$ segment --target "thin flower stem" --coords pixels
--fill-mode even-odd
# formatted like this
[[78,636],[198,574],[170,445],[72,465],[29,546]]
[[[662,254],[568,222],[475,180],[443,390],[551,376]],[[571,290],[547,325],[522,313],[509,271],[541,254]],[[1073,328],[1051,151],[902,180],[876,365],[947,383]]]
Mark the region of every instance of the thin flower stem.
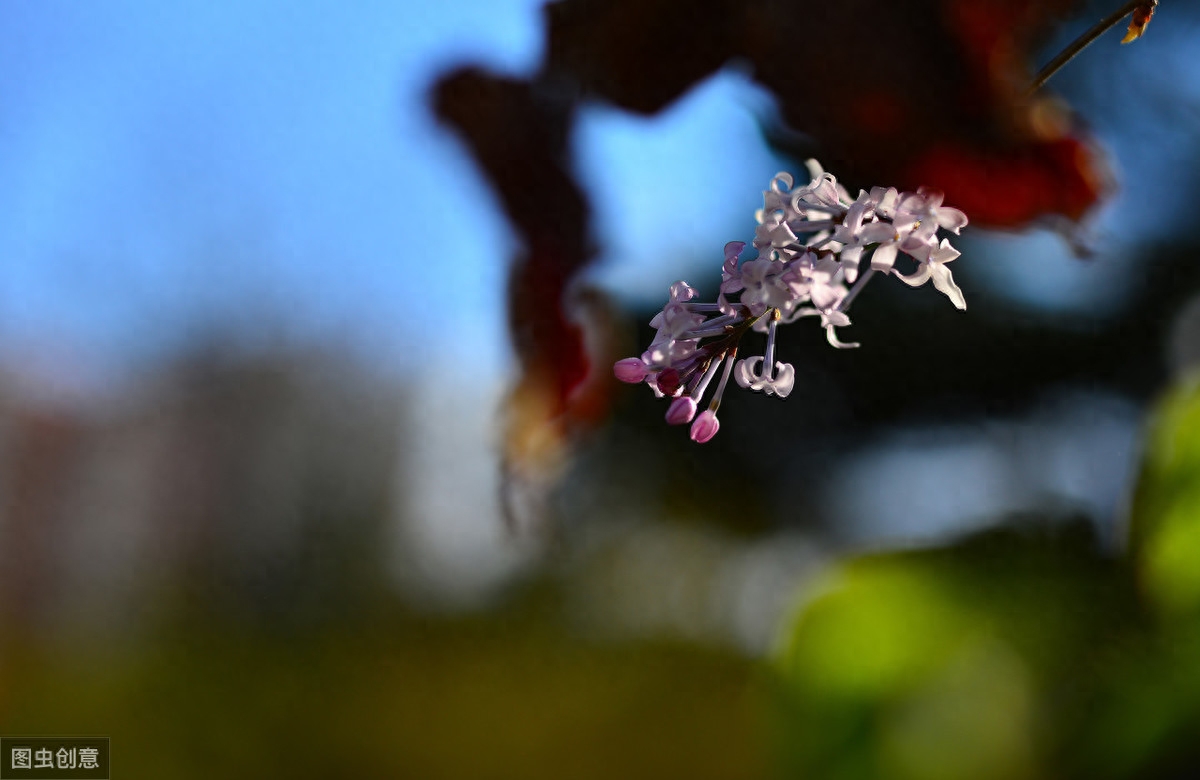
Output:
[[708,407],[710,411],[715,413],[719,408],[721,401],[735,362],[737,351],[735,346],[728,354],[725,359],[725,367],[717,389]]
[[795,233],[798,229],[800,233],[812,234],[840,226],[840,222],[833,219],[808,221],[792,220],[786,224],[790,227]]
[[1115,26],[1140,7],[1147,4],[1147,0],[1130,0],[1119,9],[1099,22],[1076,39],[1039,71],[1026,93],[1027,97],[1039,89],[1059,70],[1107,30]]
[[845,312],[859,293],[869,280],[876,272],[874,268],[868,268],[857,280],[836,308],[840,311]]
[[693,399],[698,402],[705,392],[712,379],[720,368],[725,356],[725,353],[719,353],[710,363],[700,380],[690,394]]
[[776,332],[780,317],[780,313],[778,309],[772,309],[770,312],[770,320],[768,324],[768,328],[766,348],[764,357],[763,376],[773,376],[774,359]]
[[703,323],[701,327],[689,330],[682,334],[682,338],[687,339],[701,339],[722,334],[726,332],[726,328],[736,324],[740,318],[735,315],[723,315]]
[[704,348],[709,356],[718,355],[729,355],[736,354],[737,345],[744,334],[759,320],[769,312],[774,311],[770,309],[757,316],[752,315],[749,309],[743,305],[739,320],[735,319],[733,323],[721,329],[720,338],[710,343]]

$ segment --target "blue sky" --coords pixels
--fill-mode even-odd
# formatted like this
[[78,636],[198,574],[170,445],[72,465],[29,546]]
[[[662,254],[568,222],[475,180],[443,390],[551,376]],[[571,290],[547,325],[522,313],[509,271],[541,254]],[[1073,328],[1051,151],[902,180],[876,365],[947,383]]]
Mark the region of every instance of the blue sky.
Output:
[[[507,361],[501,286],[513,240],[491,196],[453,138],[441,132],[424,109],[423,94],[436,73],[455,63],[472,60],[511,72],[529,71],[540,55],[539,0],[469,0],[443,5],[385,2],[260,2],[5,0],[0,12],[0,355],[42,349],[100,366],[125,366],[162,356],[213,324],[256,326],[262,321],[305,338],[336,339],[402,371],[431,359],[500,373]],[[589,109],[578,131],[578,161],[597,210],[597,226],[606,250],[596,278],[622,295],[654,301],[706,251],[717,257],[726,239],[746,238],[761,189],[778,165],[759,142],[751,111],[765,99],[729,73],[695,90],[663,117],[648,120],[601,108]],[[1101,289],[1111,277],[1075,264],[1055,242],[1034,240],[1035,251],[1000,250],[1047,273],[1073,274]],[[1030,285],[1034,298],[1048,290],[1084,290],[1087,283],[1045,285],[1040,277]],[[744,225],[712,217],[745,214]]]
[[[528,71],[540,55],[539,0],[473,0],[440,6],[386,2],[262,2],[238,4],[28,0],[5,3],[0,34],[0,335],[8,343],[86,355],[92,362],[122,364],[164,354],[211,323],[250,323],[262,314],[302,337],[339,338],[400,367],[428,357],[415,352],[413,334],[431,335],[442,359],[500,369],[507,358],[501,307],[503,268],[513,240],[493,201],[454,139],[441,132],[423,108],[425,91],[437,72],[467,59],[512,72]],[[615,228],[614,254],[655,248],[634,237],[656,233],[663,250],[678,253],[723,243],[707,216],[739,196],[751,209],[761,183],[775,169],[765,151],[726,155],[731,133],[753,141],[754,125],[743,108],[730,131],[725,109],[737,86],[725,78],[667,118],[668,135],[649,122],[598,109],[585,121],[580,137],[594,152],[582,166],[594,179],[600,229]],[[670,236],[660,228],[671,187],[691,189],[695,217],[676,220]],[[677,272],[668,261],[646,289],[664,287]],[[696,150],[717,161],[701,171],[684,167]],[[629,173],[650,164],[654,191]],[[728,190],[701,187],[712,176],[733,179]],[[626,272],[623,287],[639,288]]]
[[[50,340],[55,347],[124,359],[168,351],[202,322],[249,318],[259,311],[306,335],[336,335],[400,361],[414,328],[435,327],[463,339],[488,321],[498,323],[499,261],[511,241],[485,190],[450,139],[441,137],[422,109],[423,89],[440,66],[470,54],[504,68],[526,68],[536,56],[535,3],[459,3],[437,13],[390,3],[259,3],[47,2],[6,2],[0,35],[0,267],[0,332],[11,341]],[[476,315],[460,334],[444,314],[448,305]],[[493,335],[490,351],[498,354],[504,340]]]

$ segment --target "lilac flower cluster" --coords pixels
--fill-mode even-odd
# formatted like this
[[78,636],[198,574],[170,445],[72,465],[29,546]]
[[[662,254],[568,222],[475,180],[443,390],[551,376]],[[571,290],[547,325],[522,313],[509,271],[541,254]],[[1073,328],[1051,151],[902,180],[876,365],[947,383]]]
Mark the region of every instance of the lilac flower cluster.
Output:
[[[921,188],[915,194],[877,187],[852,199],[834,177],[809,160],[810,183],[794,188],[790,174],[777,173],[764,193],[764,207],[756,213],[755,258],[738,262],[746,244],[732,241],[725,246],[721,286],[715,303],[694,302],[696,291],[682,280],[671,286],[669,301],[650,323],[658,332],[643,355],[618,361],[613,368],[617,379],[631,383],[646,382],[658,396],[673,398],[665,416],[669,425],[691,423],[691,439],[703,444],[720,429],[716,413],[731,374],[742,387],[785,398],[793,388],[795,373],[792,365],[774,359],[777,327],[807,316],[819,317],[830,344],[839,349],[859,346],[839,340],[835,329],[849,325],[848,308],[865,284],[876,274],[893,274],[912,287],[930,281],[961,310],[967,306],[946,265],[961,254],[945,239],[937,240],[939,228],[958,234],[968,221],[964,212],[941,205],[942,194]],[[737,360],[738,343],[749,329],[767,334],[764,355]],[[722,373],[708,408],[697,416],[698,405],[718,372]],[[915,260],[918,270],[908,275],[894,267],[900,252]]]

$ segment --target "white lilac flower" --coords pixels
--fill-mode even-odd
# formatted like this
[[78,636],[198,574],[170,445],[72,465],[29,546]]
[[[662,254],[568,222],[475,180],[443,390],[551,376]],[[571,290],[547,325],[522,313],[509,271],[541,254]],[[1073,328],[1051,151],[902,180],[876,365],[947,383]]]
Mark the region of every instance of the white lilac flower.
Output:
[[825,329],[827,340],[832,347],[840,349],[856,348],[861,345],[857,342],[843,342],[838,339],[835,328],[849,326],[850,322],[848,315],[839,310],[825,311],[810,310],[809,313],[821,315],[821,326]]
[[[956,234],[968,223],[964,212],[942,205],[942,194],[922,188],[915,193],[902,193],[893,188],[875,187],[853,199],[834,177],[809,160],[809,183],[795,187],[789,173],[776,174],[763,194],[763,208],[756,213],[755,258],[739,260],[746,243],[736,241],[725,244],[719,292],[715,303],[696,302],[696,291],[683,281],[671,286],[667,303],[650,323],[657,331],[643,356],[617,361],[613,373],[623,382],[648,384],[657,395],[673,398],[664,417],[672,426],[691,422],[690,437],[701,444],[711,439],[721,427],[716,414],[731,374],[741,387],[784,398],[793,390],[796,377],[794,366],[775,359],[777,328],[805,317],[818,316],[830,344],[840,349],[859,346],[839,340],[835,329],[850,326],[848,309],[865,284],[875,275],[894,275],[914,288],[930,281],[961,310],[966,303],[947,266],[960,253],[936,234],[942,229]],[[742,337],[751,330],[767,334],[764,355],[736,360]],[[707,409],[696,414],[709,386],[723,365],[723,373]],[[902,253],[918,265],[913,274],[900,273],[894,265]],[[863,261],[870,261],[866,272],[858,273]]]
[[931,278],[935,288],[947,295],[957,308],[965,310],[966,302],[961,290],[954,282],[951,273],[945,265],[960,256],[960,252],[951,246],[947,239],[943,239],[936,248],[923,244],[912,249],[911,253],[920,263],[918,271],[911,275],[896,274],[900,279],[911,286],[920,286]]
[[780,317],[777,310],[769,320],[765,353],[762,357],[747,358],[738,362],[735,369],[736,382],[744,388],[763,392],[768,395],[777,395],[781,398],[787,397],[794,385],[794,369],[792,365],[774,360],[775,340]]
[[784,278],[789,268],[786,263],[761,257],[742,263],[740,281],[744,288],[741,295],[741,303],[749,307],[751,314],[756,317],[760,317],[770,309],[792,309],[795,305],[793,289]]
[[871,254],[871,269],[888,270],[895,261],[896,249],[904,238],[891,222],[876,217],[880,200],[896,190],[881,192],[879,186],[869,193],[862,192],[846,212],[846,216],[840,225],[834,229],[833,239],[844,247],[839,254],[839,261],[846,272],[846,282],[853,282],[858,276],[858,266],[865,251],[874,248]]
[[687,304],[695,295],[696,291],[684,282],[680,281],[671,286],[669,293],[670,297],[668,302],[664,307],[650,322],[651,326],[658,329],[642,359],[647,365],[659,367],[678,363],[693,354],[699,339],[689,334],[706,320],[703,315],[692,310]]
[[807,253],[792,265],[798,276],[806,286],[808,300],[812,303],[813,307],[821,311],[833,310],[849,292],[843,281],[845,267],[830,254],[815,255],[811,253]]
[[770,256],[771,251],[787,247],[796,243],[797,237],[785,220],[785,212],[778,210],[764,214],[761,222],[757,227],[753,246],[760,251],[760,257],[766,258]]
[[740,254],[745,246],[744,242],[731,241],[725,245],[724,250],[725,260],[722,267],[722,282],[721,291],[726,292],[736,292],[744,288],[740,280],[738,264]]
[[900,196],[893,221],[901,228],[909,220],[926,224],[932,234],[935,226],[959,234],[962,227],[966,226],[968,222],[966,215],[960,210],[941,206],[943,194],[937,191],[932,191],[925,188],[919,188],[917,193],[910,193]]
[[764,356],[739,360],[735,369],[735,379],[742,388],[763,392],[767,395],[775,395],[784,399],[791,391],[794,385],[794,367],[790,364],[776,361],[773,374],[767,369]]
[[899,238],[892,224],[875,220],[875,204],[868,193],[862,192],[859,197],[849,208],[841,224],[833,229],[832,240],[841,244],[843,248],[839,255],[839,262],[843,269],[847,281],[853,283],[857,277],[859,264],[865,249],[875,245],[875,256],[889,248],[893,257],[895,252],[894,247]]

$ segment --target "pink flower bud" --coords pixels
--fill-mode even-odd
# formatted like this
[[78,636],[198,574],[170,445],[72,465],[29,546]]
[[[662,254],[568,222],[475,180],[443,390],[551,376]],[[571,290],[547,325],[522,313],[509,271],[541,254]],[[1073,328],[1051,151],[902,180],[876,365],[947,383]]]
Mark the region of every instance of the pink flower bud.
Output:
[[643,381],[647,374],[646,364],[639,358],[626,358],[615,363],[613,368],[615,377],[623,382],[630,383],[639,383]]
[[665,416],[666,422],[671,425],[679,425],[691,422],[696,413],[697,407],[696,401],[691,396],[684,396],[675,399],[671,404]]
[[680,390],[680,376],[678,371],[673,368],[667,368],[658,373],[657,379],[657,385],[660,392],[666,396],[676,396]]
[[714,411],[708,410],[704,410],[695,420],[691,425],[690,438],[697,443],[705,443],[714,437],[719,429],[719,422]]

